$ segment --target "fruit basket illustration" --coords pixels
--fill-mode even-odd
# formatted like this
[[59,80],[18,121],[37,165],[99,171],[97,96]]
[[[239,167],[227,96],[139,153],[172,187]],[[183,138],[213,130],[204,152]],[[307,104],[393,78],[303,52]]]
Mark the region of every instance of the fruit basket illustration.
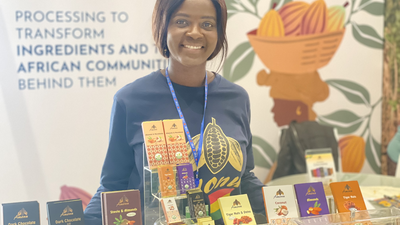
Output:
[[291,74],[300,74],[313,72],[322,67],[328,64],[340,45],[345,31],[345,29],[317,34],[304,35],[298,36],[276,37],[257,36],[257,29],[256,29],[246,34],[255,52],[267,68],[273,71]]

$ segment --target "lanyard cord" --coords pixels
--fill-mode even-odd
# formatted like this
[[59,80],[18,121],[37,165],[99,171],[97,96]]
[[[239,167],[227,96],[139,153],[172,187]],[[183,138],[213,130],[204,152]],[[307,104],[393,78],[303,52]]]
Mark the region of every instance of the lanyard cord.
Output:
[[205,82],[205,93],[204,108],[202,121],[201,125],[200,136],[198,147],[198,150],[196,151],[194,144],[189,131],[187,124],[185,120],[182,112],[177,98],[171,81],[168,72],[168,66],[166,69],[166,77],[174,102],[176,106],[177,111],[179,115],[182,120],[184,129],[188,140],[191,147],[192,153],[195,160],[197,171],[196,169],[196,174],[195,183],[197,188],[199,186],[198,169],[198,163],[200,159],[202,148],[203,139],[204,125],[204,121],[207,102],[208,86],[207,77],[207,73],[206,71]]

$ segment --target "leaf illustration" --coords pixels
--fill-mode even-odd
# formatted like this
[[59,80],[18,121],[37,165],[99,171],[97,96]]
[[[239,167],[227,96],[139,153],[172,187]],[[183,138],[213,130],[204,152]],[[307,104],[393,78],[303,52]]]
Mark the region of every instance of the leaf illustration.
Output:
[[356,23],[352,22],[352,32],[355,39],[362,44],[372,48],[382,49],[383,47],[383,40],[375,30],[371,27],[367,25],[357,25]]
[[367,89],[362,86],[361,85],[351,81],[335,79],[330,79],[332,80],[326,80],[326,83],[331,86],[335,88],[344,94],[347,99],[352,102],[358,104],[364,104],[368,106],[370,105],[370,95]]
[[[382,16],[384,13],[384,3],[380,2],[370,2],[372,3],[367,3],[364,8],[359,9],[365,11],[373,15],[378,16]],[[361,7],[364,5],[360,4]]]
[[253,63],[255,56],[255,54],[249,42],[244,42],[236,47],[231,54],[227,57],[224,68],[223,69],[223,76],[227,79],[232,82],[234,82],[240,79],[246,75],[249,71]]
[[235,4],[235,0],[227,0],[225,1],[228,13],[228,19],[232,16],[237,13],[237,7],[236,9],[234,2]]
[[[266,154],[269,157],[270,161],[273,162],[275,161],[277,157],[277,153],[276,152],[271,145],[261,138],[253,135],[252,141],[253,145],[253,149],[254,159],[255,165],[265,168],[270,169],[272,165],[271,164],[265,157],[264,155]],[[263,154],[258,151],[262,151],[265,153],[265,154]]]
[[[366,157],[370,165],[374,171],[375,173],[379,174],[381,173],[380,169],[380,165],[377,164],[377,161],[380,162],[381,154],[381,145],[375,140],[371,134],[368,135],[365,151]],[[375,158],[375,153],[377,156],[377,158]]]
[[316,201],[313,207],[315,207],[313,208],[317,207],[318,203],[317,201]]
[[319,116],[321,117],[318,117],[319,121],[321,124],[331,126],[336,128],[339,134],[345,134],[354,133],[361,125],[364,120],[361,120],[355,123],[346,125],[342,124],[338,125],[340,124],[334,123],[338,121],[334,121],[324,118],[323,116]]
[[254,6],[256,7],[259,1],[260,0],[250,0],[250,3]]
[[326,119],[343,123],[352,123],[356,121],[361,119],[362,118],[358,116],[352,112],[347,110],[341,110],[337,111],[325,116],[320,116]]
[[275,2],[277,4],[275,10],[279,10],[282,6],[289,2],[291,2],[294,0],[273,0],[270,2],[270,6],[269,9],[272,9]]

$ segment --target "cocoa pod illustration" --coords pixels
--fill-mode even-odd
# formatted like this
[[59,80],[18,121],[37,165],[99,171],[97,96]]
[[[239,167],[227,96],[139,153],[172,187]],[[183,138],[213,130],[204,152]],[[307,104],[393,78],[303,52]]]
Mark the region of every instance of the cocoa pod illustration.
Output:
[[303,17],[305,13],[310,6],[308,3],[300,1],[293,1],[295,2],[290,2],[286,4],[277,11],[280,15],[283,22],[285,32],[285,36],[295,36],[300,35],[302,22]]
[[349,135],[344,137],[343,137],[338,141],[339,148],[341,152],[342,164],[342,168],[343,172],[360,172],[364,164],[366,156],[365,153],[365,142],[363,138],[355,135]]
[[239,144],[235,139],[228,137],[228,138],[230,145],[229,163],[238,171],[241,171],[243,167],[243,156],[241,148]]
[[274,3],[273,8],[266,13],[262,19],[260,23],[257,32],[258,37],[259,36],[274,37],[281,37],[285,36],[285,29],[281,17],[277,11],[275,10],[276,4],[277,3]]
[[348,4],[348,2],[346,2],[343,6],[341,5],[332,6],[328,8],[328,16],[326,32],[331,32],[341,30],[344,28],[345,18],[345,8]]
[[317,34],[324,33],[326,29],[328,12],[326,4],[324,0],[315,0],[310,6],[305,13],[303,17],[301,28],[301,35]]
[[220,127],[216,124],[216,120],[212,117],[212,123],[208,124],[204,132],[204,144],[203,142],[204,149],[203,149],[206,162],[207,165],[213,174],[217,173],[224,168],[227,163],[230,152],[230,147],[229,142],[227,138]]
[[[199,161],[198,166],[200,169],[205,163],[213,175],[217,173],[225,167],[228,161],[237,171],[241,171],[243,166],[243,154],[240,146],[238,142],[234,139],[226,136],[221,128],[216,124],[216,120],[212,117],[212,122],[207,125],[205,129],[203,137],[202,154]],[[189,142],[187,142],[186,146],[189,160],[192,164],[194,170],[197,170],[193,155]],[[196,149],[198,148],[200,134],[191,138]]]

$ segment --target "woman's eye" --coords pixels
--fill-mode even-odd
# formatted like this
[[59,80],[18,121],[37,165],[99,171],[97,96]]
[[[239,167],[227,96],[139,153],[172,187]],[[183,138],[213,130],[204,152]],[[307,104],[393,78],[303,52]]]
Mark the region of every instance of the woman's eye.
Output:
[[179,25],[186,25],[187,23],[187,21],[183,20],[178,20],[175,22]]
[[209,22],[204,22],[203,25],[205,28],[209,28],[213,27],[213,24]]

